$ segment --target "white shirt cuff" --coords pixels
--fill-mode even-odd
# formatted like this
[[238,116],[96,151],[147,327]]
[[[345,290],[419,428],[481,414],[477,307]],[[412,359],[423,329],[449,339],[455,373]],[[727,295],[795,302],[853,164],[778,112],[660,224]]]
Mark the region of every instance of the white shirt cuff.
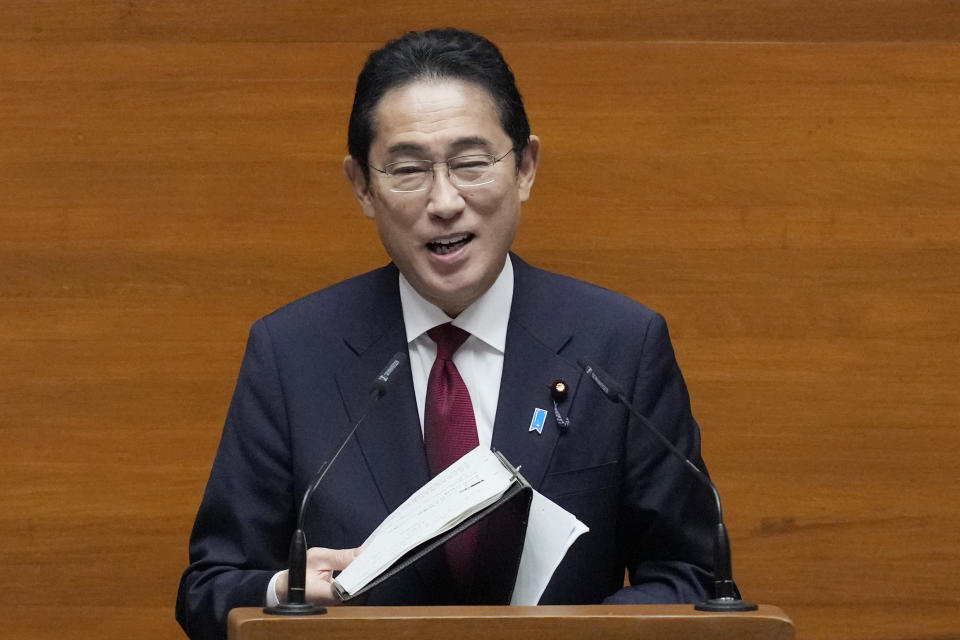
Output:
[[278,577],[282,571],[274,574],[271,579],[266,590],[265,603],[267,607],[276,607],[279,603],[279,599],[276,594],[276,584]]

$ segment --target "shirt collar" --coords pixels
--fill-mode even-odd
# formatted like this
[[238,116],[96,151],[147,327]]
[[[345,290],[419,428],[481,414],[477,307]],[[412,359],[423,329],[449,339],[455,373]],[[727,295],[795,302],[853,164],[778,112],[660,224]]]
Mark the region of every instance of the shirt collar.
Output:
[[504,352],[507,329],[512,302],[514,285],[514,276],[512,264],[508,255],[504,265],[494,284],[453,320],[442,310],[422,297],[402,274],[399,275],[399,290],[407,341],[412,342],[430,329],[438,325],[451,322],[500,352]]

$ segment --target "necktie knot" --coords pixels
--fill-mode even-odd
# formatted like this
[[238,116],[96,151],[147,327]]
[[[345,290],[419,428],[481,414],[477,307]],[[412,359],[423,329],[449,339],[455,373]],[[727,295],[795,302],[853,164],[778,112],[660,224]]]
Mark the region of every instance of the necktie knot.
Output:
[[466,331],[449,323],[445,323],[428,330],[427,335],[437,344],[437,359],[444,360],[451,360],[454,354],[462,345],[466,341],[470,334]]

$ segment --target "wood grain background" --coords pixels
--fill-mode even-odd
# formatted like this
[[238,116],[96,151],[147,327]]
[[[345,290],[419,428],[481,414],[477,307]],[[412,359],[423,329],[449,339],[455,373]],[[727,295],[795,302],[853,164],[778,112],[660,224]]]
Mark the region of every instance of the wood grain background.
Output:
[[529,262],[621,290],[666,314],[703,431],[705,454],[725,499],[740,585],[749,599],[782,606],[795,620],[800,639],[960,639],[958,454],[960,442],[960,4],[946,0],[797,0],[429,3],[425,2],[6,0],[0,5],[0,574],[8,598],[0,637],[178,638],[173,605],[190,527],[212,459],[250,323],[284,302],[384,262],[372,225],[360,216],[340,169],[353,84],[367,51],[407,29],[452,24],[478,30],[499,43],[516,71],[535,131],[544,142],[543,162],[516,248]]

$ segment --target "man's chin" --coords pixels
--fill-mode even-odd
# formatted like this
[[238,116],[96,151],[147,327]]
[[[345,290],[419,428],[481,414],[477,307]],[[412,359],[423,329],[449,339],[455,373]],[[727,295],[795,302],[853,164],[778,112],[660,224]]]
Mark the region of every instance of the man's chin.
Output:
[[474,280],[457,278],[452,280],[446,279],[443,283],[429,288],[429,296],[424,294],[425,298],[443,310],[453,318],[476,300],[482,292],[478,283]]

